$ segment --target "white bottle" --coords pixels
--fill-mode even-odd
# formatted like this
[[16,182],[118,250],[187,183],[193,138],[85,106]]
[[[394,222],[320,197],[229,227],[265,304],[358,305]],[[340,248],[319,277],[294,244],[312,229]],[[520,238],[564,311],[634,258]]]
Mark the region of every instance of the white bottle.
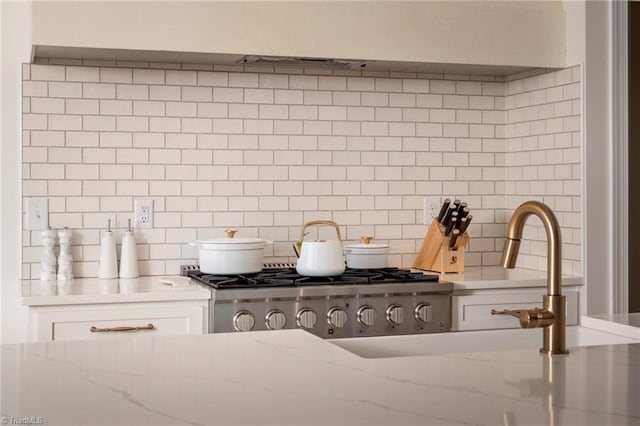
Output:
[[73,260],[71,252],[72,235],[72,231],[65,227],[64,229],[58,232],[58,238],[60,246],[60,252],[58,258],[58,270],[57,277],[58,281],[65,281],[73,279],[73,272],[72,270]]
[[40,279],[43,281],[56,281],[56,257],[54,252],[54,248],[56,240],[56,231],[49,229],[41,232],[41,236],[42,240],[43,250],[41,261],[41,270]]
[[138,271],[138,267],[135,237],[131,227],[131,221],[129,218],[128,228],[125,232],[122,241],[121,248],[120,271],[120,278],[136,278],[139,276]]
[[107,279],[113,279],[118,277],[117,263],[116,244],[115,238],[110,228],[111,222],[109,218],[108,223],[108,228],[103,232],[101,242],[100,264],[99,265],[98,278]]

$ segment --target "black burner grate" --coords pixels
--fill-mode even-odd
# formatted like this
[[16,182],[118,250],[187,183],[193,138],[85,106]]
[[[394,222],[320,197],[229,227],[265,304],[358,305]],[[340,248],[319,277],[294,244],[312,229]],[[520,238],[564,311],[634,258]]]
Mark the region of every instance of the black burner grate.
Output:
[[392,268],[385,268],[368,270],[354,269],[348,269],[341,275],[334,277],[313,277],[301,276],[292,268],[278,268],[274,269],[266,269],[254,274],[232,275],[228,276],[207,274],[196,270],[187,270],[187,275],[197,281],[217,289],[244,288],[284,287],[330,285],[371,284],[408,282],[438,282],[438,275],[426,275],[419,272],[412,272],[406,269]]

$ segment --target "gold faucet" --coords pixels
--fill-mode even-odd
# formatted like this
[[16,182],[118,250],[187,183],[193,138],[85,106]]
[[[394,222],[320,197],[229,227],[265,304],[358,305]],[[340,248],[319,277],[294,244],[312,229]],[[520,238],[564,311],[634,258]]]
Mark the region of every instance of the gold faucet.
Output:
[[508,234],[506,239],[502,262],[504,268],[514,268],[518,254],[524,226],[527,219],[531,214],[538,216],[542,220],[547,236],[548,244],[547,295],[543,297],[543,309],[537,308],[526,310],[513,310],[491,311],[492,315],[501,314],[514,316],[520,320],[521,327],[526,328],[543,327],[543,346],[540,351],[546,354],[567,354],[566,343],[565,297],[561,293],[561,235],[559,223],[551,209],[543,203],[535,201],[527,201],[519,206],[512,215],[508,228]]

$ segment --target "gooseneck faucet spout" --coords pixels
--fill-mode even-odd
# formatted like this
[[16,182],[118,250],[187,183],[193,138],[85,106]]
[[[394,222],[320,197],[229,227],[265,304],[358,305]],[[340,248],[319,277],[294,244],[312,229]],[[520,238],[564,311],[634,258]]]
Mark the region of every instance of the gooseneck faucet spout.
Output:
[[546,204],[536,201],[527,201],[519,206],[514,212],[509,223],[503,256],[502,263],[505,268],[514,268],[516,263],[525,223],[530,214],[540,218],[546,231],[548,243],[547,294],[543,298],[543,308],[539,309],[511,311],[498,311],[492,310],[492,314],[504,314],[518,317],[523,328],[543,327],[543,346],[539,351],[549,354],[567,354],[566,344],[565,298],[561,292],[561,234],[559,224],[552,210]]

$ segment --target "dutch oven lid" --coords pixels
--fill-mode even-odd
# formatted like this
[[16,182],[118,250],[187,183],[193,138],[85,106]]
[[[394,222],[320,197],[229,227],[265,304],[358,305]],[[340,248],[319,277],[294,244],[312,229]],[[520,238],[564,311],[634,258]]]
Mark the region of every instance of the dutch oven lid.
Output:
[[205,240],[198,240],[198,245],[215,244],[231,244],[238,245],[247,244],[266,243],[266,240],[259,238],[234,238],[234,237],[238,230],[226,230],[227,236],[226,238],[217,238]]
[[363,237],[361,237],[362,243],[353,244],[345,246],[345,248],[358,249],[372,249],[370,250],[378,249],[389,248],[389,244],[372,244],[373,237],[367,236]]

